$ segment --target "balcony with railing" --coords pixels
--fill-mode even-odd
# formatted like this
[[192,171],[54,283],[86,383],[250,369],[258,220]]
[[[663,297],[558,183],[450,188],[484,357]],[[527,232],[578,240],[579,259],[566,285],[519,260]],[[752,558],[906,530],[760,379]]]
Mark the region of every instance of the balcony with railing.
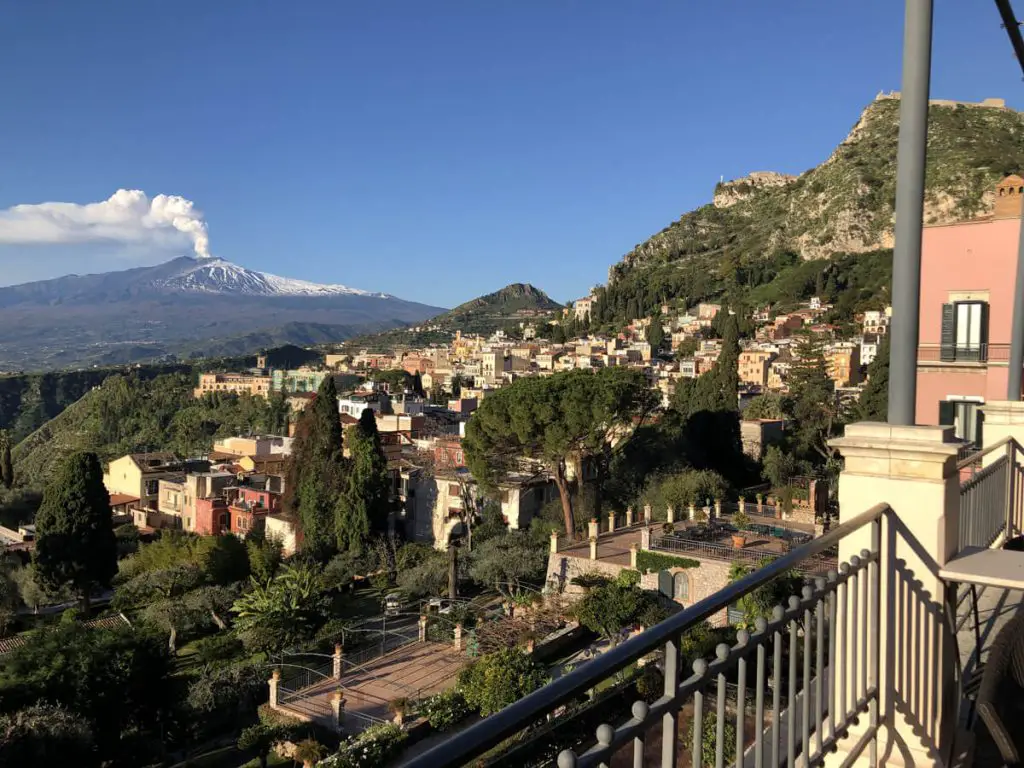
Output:
[[[829,532],[783,554],[747,576],[572,670],[497,714],[482,721],[407,764],[419,768],[487,764],[495,755],[542,737],[561,750],[554,762],[559,766],[659,766],[932,765],[971,764],[974,702],[986,652],[1001,624],[1021,605],[1020,593],[956,583],[940,573],[965,554],[982,549],[995,551],[1024,526],[1024,490],[1021,449],[1015,440],[1005,438],[963,459],[948,428],[851,425],[845,438],[835,441],[847,463],[840,481],[841,519]],[[802,574],[802,586],[736,634],[736,643],[719,645],[711,658],[686,656],[687,632],[731,606],[795,574]],[[585,703],[598,692],[629,678],[629,669],[655,664],[665,682],[661,695],[606,709],[596,726]],[[854,504],[872,496],[880,502],[858,511]],[[822,570],[821,561],[838,550],[838,562]],[[978,469],[962,480],[965,466]]]

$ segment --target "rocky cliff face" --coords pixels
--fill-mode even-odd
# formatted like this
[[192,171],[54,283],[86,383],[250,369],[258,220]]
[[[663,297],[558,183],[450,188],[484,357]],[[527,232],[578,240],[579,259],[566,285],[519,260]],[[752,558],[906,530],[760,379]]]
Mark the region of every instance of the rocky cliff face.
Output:
[[[740,259],[755,258],[782,250],[791,250],[805,259],[818,259],[841,253],[859,253],[892,247],[899,104],[898,94],[881,94],[866,107],[846,138],[822,164],[795,177],[765,172],[717,185],[712,203],[686,214],[624,256],[608,273],[611,281],[631,270],[646,265],[671,263],[696,256],[710,256],[727,251]],[[927,223],[943,223],[977,217],[991,211],[994,185],[1004,175],[1024,169],[1024,114],[1006,108],[1000,100],[987,100],[978,105],[937,100],[930,105],[930,114],[925,217]]]
[[795,176],[768,171],[769,172],[753,172],[747,176],[726,182],[719,183],[714,190],[713,205],[717,208],[727,208],[749,199],[764,190],[787,186],[797,180]]

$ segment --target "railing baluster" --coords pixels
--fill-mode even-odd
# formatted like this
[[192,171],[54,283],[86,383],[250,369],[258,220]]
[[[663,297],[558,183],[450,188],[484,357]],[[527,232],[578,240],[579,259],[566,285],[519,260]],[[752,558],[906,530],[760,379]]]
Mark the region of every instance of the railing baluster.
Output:
[[[726,701],[726,680],[724,671],[720,671],[718,675],[716,712],[716,768],[724,768],[725,734],[726,713],[725,709]],[[724,662],[729,656],[729,646],[723,643],[716,646],[716,654],[720,662]]]
[[[640,730],[634,738],[633,747],[633,768],[644,768],[646,730]],[[649,712],[649,708],[645,701],[639,700],[632,705],[632,713],[634,718],[637,722],[642,724]]]
[[831,588],[827,598],[829,614],[829,664],[830,672],[828,681],[829,739],[836,738],[838,728],[837,709],[837,670],[840,662],[838,656],[838,628],[837,585],[838,573],[834,569],[827,573],[826,578]]
[[[746,654],[738,659],[737,680],[737,712],[736,735],[736,768],[742,768],[743,758],[745,716],[746,702],[746,683],[747,665]],[[749,633],[745,630],[740,630],[737,634],[737,646],[743,648],[747,646],[749,639]]]
[[[866,696],[868,691],[868,634],[871,628],[869,621],[869,572],[866,568],[862,568],[858,581],[861,586],[861,596],[860,600],[862,617],[861,623],[862,627],[861,635],[862,639],[862,648],[860,668],[860,687],[861,695]],[[866,549],[861,549],[861,562],[867,563],[871,555],[870,551]]]
[[[846,685],[847,677],[847,637],[849,629],[849,614],[847,610],[847,585],[844,581],[839,583],[837,592],[838,598],[838,612],[842,626],[841,631],[838,631],[838,667],[836,671],[838,678],[839,702],[837,706],[838,711],[837,716],[841,727],[845,727],[848,708],[847,689]],[[844,562],[840,566],[840,575],[845,576],[849,570],[849,564]]]
[[[788,690],[787,747],[787,768],[794,768],[796,755],[796,715],[795,711],[797,688],[797,662],[799,653],[798,646],[798,629],[795,616],[789,620],[789,647]],[[790,597],[790,610],[795,612],[799,607],[799,598]]]
[[[825,607],[824,598],[819,595],[815,608],[815,617],[816,621],[815,636],[816,642],[815,665],[815,755],[820,757],[823,750],[823,732],[825,727],[824,718],[823,684],[825,675]],[[815,581],[815,589],[821,594],[825,590],[826,580],[822,577],[817,577]]]
[[[692,751],[692,762],[693,768],[701,768],[702,764],[703,729],[703,701],[704,697],[702,688],[698,687],[694,694],[693,736]],[[692,666],[694,673],[702,678],[707,674],[708,665],[704,659],[696,659]]]
[[802,590],[802,597],[807,603],[804,610],[803,674],[802,691],[803,698],[802,715],[802,754],[805,761],[810,757],[810,715],[811,707],[810,698],[812,694],[811,677],[811,662],[812,614],[809,602],[813,596],[813,588],[805,585]]
[[755,768],[763,768],[764,740],[763,736],[764,728],[764,688],[766,684],[766,658],[765,645],[767,625],[767,620],[760,616],[756,621],[756,627],[758,640],[757,651],[756,691],[755,696],[755,745],[754,749],[755,763]]
[[598,744],[602,751],[604,759],[599,763],[600,768],[607,768],[611,758],[611,751],[610,747],[614,734],[614,728],[608,724],[600,724],[596,730],[596,736]]
[[[780,718],[781,714],[782,657],[782,634],[779,628],[774,631],[773,668],[773,708],[772,731],[772,766],[780,766],[781,728]],[[776,606],[773,610],[773,621],[781,622],[785,612],[783,606]]]
[[848,711],[854,711],[858,700],[857,681],[859,680],[856,648],[859,638],[858,632],[859,624],[858,608],[859,604],[859,567],[860,559],[856,556],[852,556],[849,561],[851,573],[847,586],[850,602],[849,610],[850,624],[848,635],[850,644],[850,696],[852,703]]
[[[675,768],[676,764],[677,738],[678,732],[677,722],[678,712],[676,708],[670,707],[663,716],[662,733],[662,768]],[[664,649],[664,695],[673,699],[678,696],[679,676],[679,644],[677,638],[672,638],[666,642]]]

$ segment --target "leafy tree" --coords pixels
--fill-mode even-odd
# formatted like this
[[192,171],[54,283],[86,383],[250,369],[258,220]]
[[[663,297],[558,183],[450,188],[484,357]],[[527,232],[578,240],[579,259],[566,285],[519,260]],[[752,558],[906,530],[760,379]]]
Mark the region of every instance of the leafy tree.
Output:
[[561,323],[556,323],[550,326],[549,339],[553,344],[564,344],[566,341],[566,336],[565,331]]
[[546,681],[544,669],[519,648],[510,648],[483,656],[472,665],[461,672],[458,681],[458,687],[471,707],[478,710],[484,717],[503,709],[544,685]]
[[791,368],[788,380],[794,428],[792,432],[798,455],[821,462],[831,460],[834,451],[828,445],[828,440],[834,436],[840,425],[840,416],[833,383],[829,376],[822,339],[816,335],[808,333],[802,335],[796,346],[795,353],[796,360]]
[[645,493],[645,499],[659,515],[670,505],[676,510],[677,515],[691,504],[700,506],[711,500],[724,498],[728,494],[729,486],[722,476],[711,470],[699,470],[687,469],[676,473],[658,478]]
[[600,635],[614,645],[620,641],[622,631],[637,624],[655,599],[634,585],[625,585],[614,581],[594,586],[573,605],[573,612],[580,623]]
[[239,635],[247,645],[258,650],[279,650],[311,637],[324,620],[327,606],[320,573],[317,567],[306,565],[285,565],[274,579],[265,584],[253,582],[250,590],[233,603],[231,611],[237,615],[236,626]]
[[36,545],[34,557],[38,577],[51,589],[70,583],[80,596],[84,610],[88,612],[90,592],[97,587],[108,587],[117,570],[117,545],[113,530],[109,495],[102,481],[102,471],[96,453],[76,453],[69,456],[45,491],[43,501],[36,519]]
[[413,392],[421,397],[425,396],[425,392],[423,386],[421,373],[417,370],[412,378],[411,388]]
[[740,469],[744,466],[739,426],[738,401],[738,372],[739,340],[735,316],[727,316],[721,350],[717,361],[710,371],[694,379],[682,380],[677,383],[672,405],[683,420],[683,437],[688,457],[697,468],[712,468],[729,477],[736,478]]
[[196,725],[199,737],[210,737],[228,732],[235,732],[239,727],[252,723],[257,716],[259,706],[268,699],[266,667],[260,663],[246,663],[242,664],[213,666],[203,669],[189,682],[184,702],[186,712]]
[[250,572],[249,554],[246,543],[232,534],[210,537],[203,537],[200,544],[201,556],[201,566],[207,577],[212,583],[223,586],[248,579]]
[[99,764],[99,759],[94,747],[92,732],[86,720],[61,706],[42,703],[37,703],[12,713],[0,715],[0,764],[12,766],[93,766]]
[[[799,595],[805,580],[799,572],[791,570],[756,589],[739,600],[737,605],[743,612],[742,628],[752,628],[758,618],[770,619],[773,609],[779,605],[785,605],[790,596]],[[728,578],[730,583],[737,581],[753,572],[754,568],[744,563],[736,562],[730,566]],[[764,567],[771,561],[765,560],[758,567]]]
[[283,558],[283,543],[277,539],[269,538],[258,542],[254,540],[245,540],[248,553],[250,575],[259,583],[265,583],[275,576]]
[[467,463],[475,478],[486,487],[492,487],[511,472],[533,462],[541,463],[553,476],[560,496],[566,533],[572,535],[576,529],[567,467],[570,463],[579,464],[585,456],[606,456],[614,439],[619,451],[641,421],[656,407],[656,399],[638,371],[622,368],[605,368],[594,373],[580,370],[556,374],[552,376],[523,378],[487,397],[468,424],[464,447]]
[[790,486],[793,479],[799,475],[804,468],[801,463],[795,457],[778,446],[772,445],[766,450],[763,462],[763,477],[769,481],[774,489],[782,489]]
[[855,412],[860,420],[885,422],[888,417],[888,396],[890,347],[889,336],[885,334],[880,341],[876,356],[867,368],[868,381],[860,395]]
[[546,550],[535,545],[526,534],[518,532],[509,532],[503,535],[485,541],[474,551],[469,571],[475,581],[495,589],[510,603],[531,585],[542,581],[547,559]]
[[[433,556],[410,568],[398,570],[398,584],[404,592],[408,593],[412,597],[442,596],[448,590],[450,578],[450,566],[448,556],[437,551]],[[464,559],[460,559],[459,564],[465,563]]]
[[781,394],[769,392],[752,398],[742,413],[742,419],[747,420],[770,419],[786,419],[785,402]]
[[328,375],[323,381],[313,402],[302,415],[296,429],[296,438],[288,465],[284,506],[286,512],[299,522],[303,533],[303,547],[318,557],[325,557],[333,549],[335,542],[335,509],[345,470],[342,452],[342,435],[337,403],[337,393],[334,378]]
[[165,643],[160,636],[127,627],[113,629],[87,628],[71,619],[32,635],[34,640],[9,652],[0,671],[0,710],[11,712],[44,701],[60,705],[85,719],[92,730],[100,759],[111,760],[123,749],[121,742],[128,734],[149,732],[160,722],[173,698],[170,686],[170,661]]
[[71,591],[65,584],[56,590],[48,589],[37,577],[35,565],[29,564],[23,567],[14,569],[11,573],[11,577],[22,603],[37,613],[39,608],[44,605],[65,602],[74,597]]
[[11,440],[7,430],[0,430],[0,485],[8,489],[12,488],[14,481],[14,473],[11,454]]
[[382,449],[373,411],[367,408],[362,413],[358,423],[347,431],[347,442],[351,458],[349,469],[343,490],[338,499],[335,512],[335,527],[338,550],[360,552],[371,531],[386,531],[390,505],[389,499],[390,485],[387,470],[387,462]]

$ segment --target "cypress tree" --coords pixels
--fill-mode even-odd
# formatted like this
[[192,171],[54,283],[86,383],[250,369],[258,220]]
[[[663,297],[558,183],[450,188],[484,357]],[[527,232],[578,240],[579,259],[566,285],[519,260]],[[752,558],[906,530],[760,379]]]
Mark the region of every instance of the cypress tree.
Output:
[[35,519],[36,541],[34,560],[39,578],[49,587],[56,588],[69,584],[79,593],[84,612],[88,613],[90,591],[96,587],[109,587],[117,569],[117,547],[108,492],[103,483],[101,466],[95,452],[72,453],[60,466],[45,490],[42,503]]
[[868,381],[859,398],[857,408],[857,413],[860,420],[883,422],[887,420],[889,373],[889,338],[886,334],[879,343],[876,356],[867,368]]
[[0,430],[0,485],[8,489],[13,486],[14,478],[14,474],[12,460],[10,439],[6,430]]
[[344,472],[344,462],[342,454],[342,437],[335,382],[333,376],[324,377],[314,400],[302,416],[296,430],[296,441],[289,461],[286,484],[285,512],[300,525],[303,536],[303,548],[319,557],[329,554],[335,539],[333,513]]
[[646,338],[652,349],[652,354],[657,355],[662,349],[664,342],[664,332],[662,319],[660,311],[654,314],[650,324],[647,329]]
[[350,457],[349,471],[335,509],[335,521],[336,539],[339,550],[359,552],[371,531],[383,532],[387,529],[389,510],[389,482],[386,459],[383,452],[373,410],[367,408],[362,413],[358,424],[349,429],[346,436]]

